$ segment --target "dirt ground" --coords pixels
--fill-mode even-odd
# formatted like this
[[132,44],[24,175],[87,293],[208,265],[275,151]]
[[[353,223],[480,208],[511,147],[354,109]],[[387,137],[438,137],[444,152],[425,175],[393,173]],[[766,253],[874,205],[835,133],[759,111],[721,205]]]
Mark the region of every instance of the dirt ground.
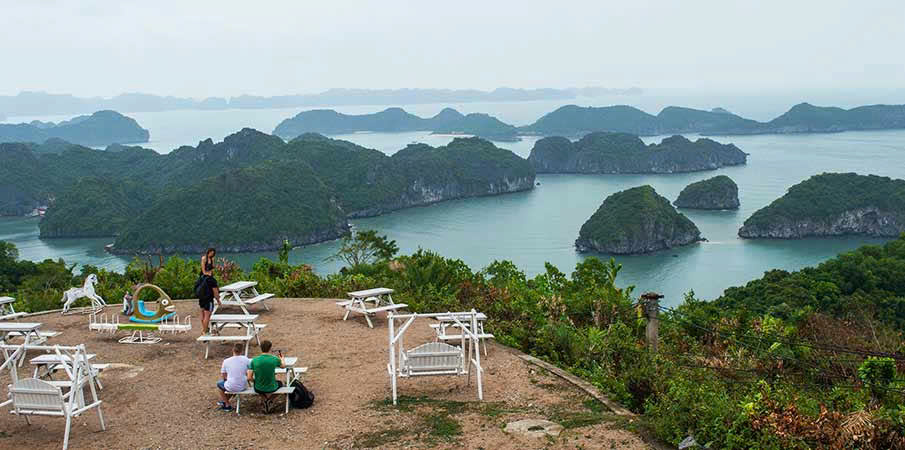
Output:
[[[521,360],[504,347],[491,343],[488,357],[481,359],[485,370],[483,403],[478,401],[475,385],[466,386],[466,377],[423,377],[399,381],[400,404],[394,407],[390,400],[386,319],[379,315],[372,330],[359,315],[342,322],[342,312],[331,300],[272,299],[269,313],[260,308],[260,323],[268,323],[260,338],[271,340],[287,356],[299,356],[299,365],[310,367],[303,382],[317,397],[312,409],[263,414],[260,399],[248,396],[243,399],[241,416],[216,410],[216,387],[221,361],[230,354],[229,345],[211,344],[211,358],[203,359],[204,346],[194,339],[201,333],[196,302],[177,302],[178,315],[192,314],[194,330],[188,334],[163,335],[164,341],[153,345],[130,345],[116,343],[126,332],[112,336],[88,331],[88,316],[49,314],[21,320],[43,322],[43,329],[63,332],[47,344],[75,345],[84,342],[89,353],[97,353],[97,363],[117,363],[117,368],[103,371],[100,395],[107,431],[101,431],[94,409],[74,419],[70,448],[519,448],[648,448],[636,434],[625,430],[633,424],[613,414],[583,392],[551,374]],[[0,415],[0,448],[61,448],[65,420],[58,418],[35,417],[29,427],[22,418],[4,413]],[[559,437],[531,438],[504,433],[506,423],[523,419],[548,419],[565,426]],[[426,319],[418,319],[406,333],[408,347],[430,341],[433,335]],[[9,372],[0,373],[0,387],[9,384]],[[259,352],[254,346],[249,353],[250,358]],[[106,313],[118,313],[112,306]]]

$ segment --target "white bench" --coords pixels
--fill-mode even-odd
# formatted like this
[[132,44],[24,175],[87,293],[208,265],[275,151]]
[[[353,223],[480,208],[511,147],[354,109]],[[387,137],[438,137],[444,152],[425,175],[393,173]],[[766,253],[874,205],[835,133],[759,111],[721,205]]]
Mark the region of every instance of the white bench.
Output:
[[349,300],[347,301],[340,301],[336,302],[337,306],[343,307],[346,311],[343,320],[347,319],[350,312],[356,312],[364,315],[369,327],[373,329],[373,324],[369,318],[379,312],[394,311],[405,308],[409,305],[403,303],[383,305],[384,306],[366,307],[363,300]]
[[[221,328],[244,328],[244,326],[236,323],[226,323],[228,324],[224,324]],[[267,324],[259,324],[255,323],[254,326],[256,331],[267,327]]]
[[245,356],[248,356],[248,349],[250,340],[254,339],[256,335],[231,335],[227,336],[215,335],[202,335],[197,338],[197,342],[204,342],[206,345],[204,358],[207,359],[209,355],[209,347],[211,342],[245,342]]
[[[247,305],[253,305],[264,301],[274,297],[276,294],[268,293],[264,293],[266,294],[261,294],[251,298],[247,299],[243,299],[243,302]],[[266,304],[265,307],[266,309]]]
[[27,315],[27,313],[22,312],[18,312],[16,313],[8,314],[0,316],[0,320],[13,320]]
[[[39,331],[38,334],[41,338],[50,338],[58,336],[63,333],[56,331]],[[12,331],[7,334],[8,337],[24,337],[25,333],[18,331]]]
[[[254,391],[253,387],[249,386],[245,390],[238,392],[226,392],[226,395],[236,395],[236,414],[239,415],[240,411],[241,396],[246,395],[261,395]],[[290,385],[291,381],[287,379],[287,385],[280,388],[272,394],[279,395],[286,395],[285,411],[288,415],[289,409],[289,395],[293,392],[294,388]],[[307,372],[308,368],[306,367],[299,368],[294,368],[293,370],[297,377],[299,375]],[[288,368],[277,368],[275,372],[277,374],[282,374],[287,372]]]

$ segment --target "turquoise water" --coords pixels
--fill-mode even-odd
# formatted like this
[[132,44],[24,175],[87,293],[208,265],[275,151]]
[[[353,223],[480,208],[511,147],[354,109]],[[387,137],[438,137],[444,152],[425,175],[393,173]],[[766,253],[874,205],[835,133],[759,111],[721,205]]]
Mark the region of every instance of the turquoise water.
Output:
[[[679,303],[683,293],[693,289],[701,298],[715,298],[727,287],[744,283],[773,268],[792,270],[817,263],[867,243],[879,243],[885,240],[854,237],[778,241],[742,240],[735,236],[746,217],[783,194],[788,187],[820,172],[841,171],[905,178],[905,130],[808,135],[720,137],[716,140],[734,143],[750,154],[748,165],[698,173],[666,175],[540,175],[534,191],[507,195],[451,201],[353,221],[355,227],[376,229],[394,239],[405,254],[420,248],[435,250],[446,256],[460,258],[474,268],[481,268],[496,259],[509,259],[531,275],[542,271],[547,260],[568,274],[584,256],[574,251],[573,243],[582,224],[610,193],[647,183],[672,201],[686,184],[723,173],[733,178],[740,187],[741,210],[737,211],[682,211],[695,222],[709,242],[647,255],[616,257],[623,266],[620,282],[637,285],[637,291],[655,290],[665,294],[667,304]],[[225,135],[245,125],[268,130],[296,110],[233,111],[149,113],[139,121],[172,147],[194,143],[201,138],[192,121],[215,137],[214,129],[222,128]],[[57,258],[121,270],[128,260],[104,253],[103,246],[111,239],[78,239],[40,240],[37,236],[37,219],[0,218],[0,239],[16,243],[23,259]],[[453,137],[414,133],[359,133],[339,137],[390,153],[414,141],[443,145]],[[320,274],[338,270],[338,264],[323,261],[338,248],[336,241],[294,249],[290,260],[312,264]],[[497,143],[524,157],[529,154],[534,138],[517,143]],[[275,258],[274,253],[236,254],[231,256],[246,267],[261,256]],[[660,136],[645,141],[660,141]]]

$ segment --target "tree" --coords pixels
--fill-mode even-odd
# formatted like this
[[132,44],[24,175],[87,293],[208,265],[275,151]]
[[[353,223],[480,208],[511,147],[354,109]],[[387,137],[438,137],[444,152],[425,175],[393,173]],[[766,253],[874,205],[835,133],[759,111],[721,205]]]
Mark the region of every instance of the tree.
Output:
[[379,261],[386,261],[394,257],[399,250],[395,240],[390,240],[384,235],[382,236],[377,234],[376,230],[363,230],[358,232],[347,235],[343,238],[341,246],[337,253],[327,258],[328,261],[338,260],[343,261],[348,267],[353,269],[365,264],[372,264]]
[[280,263],[285,265],[288,264],[289,256],[289,252],[291,251],[292,247],[288,240],[284,239],[281,247],[278,252],[278,259]]

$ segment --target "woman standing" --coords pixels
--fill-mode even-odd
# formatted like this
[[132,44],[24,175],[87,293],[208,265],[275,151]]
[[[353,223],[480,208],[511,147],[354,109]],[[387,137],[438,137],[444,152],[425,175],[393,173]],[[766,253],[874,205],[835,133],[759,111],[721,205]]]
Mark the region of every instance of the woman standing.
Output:
[[208,248],[201,260],[201,274],[203,287],[199,296],[199,305],[201,309],[201,317],[202,333],[209,332],[210,319],[213,309],[213,304],[215,300],[220,306],[219,290],[218,283],[213,275],[214,259],[217,251],[213,248]]

